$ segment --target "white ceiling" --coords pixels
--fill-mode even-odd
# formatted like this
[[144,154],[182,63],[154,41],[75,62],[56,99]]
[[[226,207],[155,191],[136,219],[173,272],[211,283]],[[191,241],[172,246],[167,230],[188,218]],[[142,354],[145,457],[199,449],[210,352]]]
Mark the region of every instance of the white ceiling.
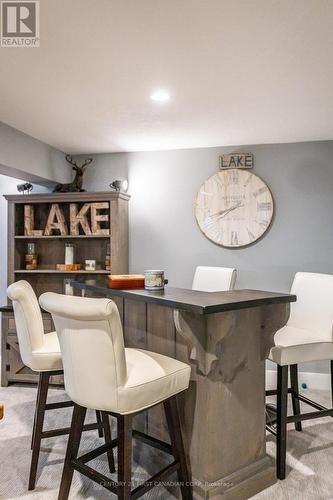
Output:
[[[62,150],[74,153],[146,150],[333,139],[333,0],[40,0],[40,49],[0,48],[0,120]],[[166,88],[173,96],[168,103],[153,103],[149,97],[151,92],[159,88]]]

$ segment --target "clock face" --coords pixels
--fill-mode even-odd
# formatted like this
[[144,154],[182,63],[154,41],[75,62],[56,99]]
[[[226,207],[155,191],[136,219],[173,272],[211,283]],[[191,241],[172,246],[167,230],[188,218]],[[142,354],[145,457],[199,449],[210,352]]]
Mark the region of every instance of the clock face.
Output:
[[272,220],[274,207],[272,195],[267,185],[256,175],[247,170],[235,169],[226,169],[218,172],[206,180],[201,187],[197,195],[195,205],[195,214],[199,227],[206,237],[215,243],[225,247],[236,248],[248,245],[259,239],[268,229]]

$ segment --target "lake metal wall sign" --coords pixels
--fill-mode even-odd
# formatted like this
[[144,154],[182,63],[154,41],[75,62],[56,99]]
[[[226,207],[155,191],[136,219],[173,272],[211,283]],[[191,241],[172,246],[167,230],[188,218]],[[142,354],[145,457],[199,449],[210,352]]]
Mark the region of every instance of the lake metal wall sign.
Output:
[[253,168],[254,162],[253,154],[249,153],[235,153],[233,154],[226,154],[219,157],[219,165],[220,169],[238,168],[247,169]]

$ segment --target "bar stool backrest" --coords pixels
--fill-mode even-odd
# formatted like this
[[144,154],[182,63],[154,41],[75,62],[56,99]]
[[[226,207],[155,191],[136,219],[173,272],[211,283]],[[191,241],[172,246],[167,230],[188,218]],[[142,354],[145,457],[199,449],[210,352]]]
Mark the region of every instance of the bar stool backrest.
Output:
[[63,362],[65,386],[66,391],[73,401],[85,407],[102,410],[111,405],[117,408],[117,389],[125,384],[127,377],[124,342],[122,327],[117,306],[111,299],[86,298],[50,293],[44,293],[39,299],[42,308],[51,313],[59,340]]
[[291,311],[288,326],[290,326],[315,333],[319,337],[318,340],[333,341],[333,275],[303,272],[299,272],[295,276],[291,290],[291,293],[297,295],[297,301],[291,304]]
[[198,266],[196,269],[193,281],[192,288],[193,290],[202,291],[212,292],[217,291],[222,291],[233,290],[235,284],[237,272],[235,268],[216,267],[202,266]]
[[20,353],[23,363],[34,370],[33,355],[33,351],[39,350],[43,347],[44,341],[44,333],[43,322],[41,313],[37,298],[33,289],[29,283],[23,279],[10,285],[7,289],[7,297],[12,300],[13,306]]

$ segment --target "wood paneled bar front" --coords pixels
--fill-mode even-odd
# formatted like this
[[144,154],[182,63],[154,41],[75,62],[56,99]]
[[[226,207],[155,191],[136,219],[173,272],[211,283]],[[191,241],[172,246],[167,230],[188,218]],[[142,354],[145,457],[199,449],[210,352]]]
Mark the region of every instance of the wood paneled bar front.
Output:
[[[193,477],[195,497],[202,499],[247,499],[276,481],[274,465],[266,453],[265,420],[265,360],[274,342],[273,338],[276,331],[285,325],[289,317],[290,303],[296,300],[295,295],[249,290],[242,290],[223,292],[204,292],[168,287],[164,291],[150,292],[143,290],[116,290],[107,288],[105,278],[100,278],[95,284],[76,281],[72,283],[79,293],[83,290],[85,295],[110,297],[117,303],[122,319],[126,346],[146,349],[177,358],[191,365],[192,370],[190,389],[180,397],[182,424],[189,452],[189,461]],[[144,419],[137,422],[138,428],[160,439],[167,440],[168,436],[162,411],[157,407],[148,412]]]

